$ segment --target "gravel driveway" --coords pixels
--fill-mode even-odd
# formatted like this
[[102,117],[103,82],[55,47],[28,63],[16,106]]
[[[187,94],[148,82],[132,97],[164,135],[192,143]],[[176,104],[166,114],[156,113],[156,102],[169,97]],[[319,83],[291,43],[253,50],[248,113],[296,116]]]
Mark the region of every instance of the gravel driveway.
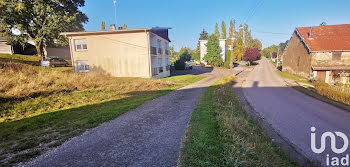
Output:
[[151,101],[147,102],[135,109],[128,112],[109,122],[103,124],[86,132],[82,135],[74,138],[28,163],[23,166],[84,166],[175,166],[178,158],[181,143],[181,139],[184,134],[192,112],[196,105],[197,100],[207,87],[214,83],[220,77],[232,73],[237,73],[239,69],[231,71],[229,70],[214,70],[209,73],[200,74],[208,77],[196,83],[187,86]]

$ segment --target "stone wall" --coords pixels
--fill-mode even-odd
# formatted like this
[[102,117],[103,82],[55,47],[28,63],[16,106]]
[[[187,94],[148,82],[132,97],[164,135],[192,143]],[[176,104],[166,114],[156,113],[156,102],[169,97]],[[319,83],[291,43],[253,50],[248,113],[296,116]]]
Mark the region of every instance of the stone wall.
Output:
[[289,73],[297,75],[305,78],[309,78],[311,73],[312,73],[311,66],[311,54],[309,54],[307,49],[306,47],[298,35],[294,32],[290,41],[289,42],[287,47],[284,53],[283,62],[283,71]]

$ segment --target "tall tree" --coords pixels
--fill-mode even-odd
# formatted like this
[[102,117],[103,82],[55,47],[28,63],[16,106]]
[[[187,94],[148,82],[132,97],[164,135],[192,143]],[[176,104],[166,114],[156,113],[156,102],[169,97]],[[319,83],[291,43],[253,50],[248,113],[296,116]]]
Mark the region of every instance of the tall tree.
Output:
[[248,48],[252,47],[252,44],[253,38],[252,38],[250,30],[248,29],[248,25],[245,23],[243,27],[244,35],[244,43],[245,47],[249,47]]
[[233,55],[234,61],[236,61],[240,62],[242,60],[245,49],[246,48],[244,42],[244,32],[243,27],[241,24],[239,27],[239,31],[237,32],[235,32],[235,37],[236,37],[234,42],[233,45]]
[[220,53],[220,48],[218,40],[218,38],[214,34],[209,36],[208,43],[206,44],[207,48],[207,54],[204,56],[203,60],[207,62],[208,62],[208,64],[216,66],[221,66],[223,65],[223,61],[221,56]]
[[259,50],[260,52],[262,49],[262,43],[256,38],[252,40],[252,44],[251,48],[255,48]]
[[208,34],[204,28],[200,34],[199,40],[208,40]]
[[233,43],[234,36],[235,32],[235,26],[234,28],[235,24],[234,20],[231,20],[230,23],[229,31],[229,35],[227,45],[232,45]]
[[101,26],[101,31],[104,31],[105,29],[105,23],[106,22],[102,21]]
[[79,31],[83,30],[83,23],[86,23],[88,20],[87,16],[79,10],[79,7],[83,7],[85,4],[85,0],[15,0],[2,0],[0,3],[0,18],[2,19],[0,24],[7,29],[18,29],[24,35],[28,38],[34,41],[38,56],[44,56],[43,51],[43,47],[46,42],[51,41],[59,38],[59,33],[66,31]]
[[226,23],[223,21],[222,20],[221,29],[222,31],[221,32],[222,34],[221,39],[226,39],[227,38],[226,33],[227,33],[226,30]]
[[220,35],[218,23],[216,23],[215,27],[215,31],[214,34],[218,40],[219,38],[220,40]]

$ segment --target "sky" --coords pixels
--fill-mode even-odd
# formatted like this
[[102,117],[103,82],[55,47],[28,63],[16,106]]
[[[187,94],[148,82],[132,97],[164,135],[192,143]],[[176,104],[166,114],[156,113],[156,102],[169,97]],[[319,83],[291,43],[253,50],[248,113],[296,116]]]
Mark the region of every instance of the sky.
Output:
[[[350,0],[117,0],[117,25],[122,26],[124,22],[129,28],[162,27],[172,27],[169,31],[169,36],[172,41],[170,45],[175,47],[175,51],[183,47],[196,48],[200,32],[204,29],[210,34],[214,33],[215,23],[218,22],[220,27],[222,21],[226,21],[227,31],[228,31],[230,19],[235,19],[236,23],[236,30],[238,30],[239,24],[247,23],[251,31],[254,38],[258,38],[265,47],[289,40],[296,27],[311,26],[316,26],[325,21],[327,25],[340,24],[350,24]],[[84,26],[86,31],[95,31],[100,30],[102,20],[106,22],[106,30],[110,24],[115,24],[115,13],[113,0],[85,0],[85,6],[80,9],[88,16],[89,20]]]

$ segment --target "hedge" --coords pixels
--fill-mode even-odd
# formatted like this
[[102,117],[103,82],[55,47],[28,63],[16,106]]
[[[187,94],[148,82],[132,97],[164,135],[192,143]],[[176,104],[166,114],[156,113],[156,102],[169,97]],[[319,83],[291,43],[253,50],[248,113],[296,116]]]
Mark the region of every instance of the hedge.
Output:
[[350,105],[350,93],[345,92],[340,90],[338,90],[329,85],[325,83],[316,83],[315,85],[314,83],[315,89],[319,94],[320,94],[336,101],[342,102],[342,103]]

